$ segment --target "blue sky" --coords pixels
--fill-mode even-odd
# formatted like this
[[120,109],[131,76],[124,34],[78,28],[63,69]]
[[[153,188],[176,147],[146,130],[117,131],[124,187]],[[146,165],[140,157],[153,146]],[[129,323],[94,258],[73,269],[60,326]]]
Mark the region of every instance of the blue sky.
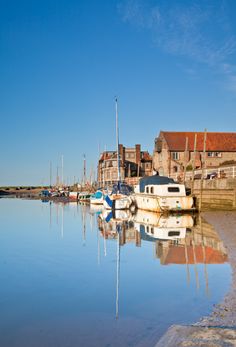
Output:
[[118,96],[119,108],[120,142],[129,147],[140,142],[143,150],[153,151],[155,137],[160,130],[179,131],[200,131],[206,128],[210,131],[235,131],[236,89],[236,2],[232,0],[171,0],[108,0],[104,1],[54,0],[0,0],[0,129],[0,156],[1,160],[0,185],[49,184],[49,164],[52,160],[54,182],[58,165],[60,171],[61,154],[64,156],[64,181],[72,182],[82,176],[83,154],[86,153],[88,174],[97,165],[99,146],[101,150],[115,148],[115,110],[114,97]]

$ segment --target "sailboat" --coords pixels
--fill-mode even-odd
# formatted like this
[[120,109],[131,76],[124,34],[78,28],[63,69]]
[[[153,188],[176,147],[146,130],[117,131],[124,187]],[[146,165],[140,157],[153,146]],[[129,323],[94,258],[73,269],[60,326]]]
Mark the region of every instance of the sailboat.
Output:
[[125,183],[121,183],[120,166],[120,162],[119,143],[119,139],[118,118],[118,105],[117,98],[115,98],[116,120],[116,134],[117,156],[117,183],[113,185],[113,188],[111,193],[104,196],[103,204],[106,209],[110,210],[115,209],[120,210],[129,209],[133,203],[133,199],[132,197],[133,191],[131,187]]

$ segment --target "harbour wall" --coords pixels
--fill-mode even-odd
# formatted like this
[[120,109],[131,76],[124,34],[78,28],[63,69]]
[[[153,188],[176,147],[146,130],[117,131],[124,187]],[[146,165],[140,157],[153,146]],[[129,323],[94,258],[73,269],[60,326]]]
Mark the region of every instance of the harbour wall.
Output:
[[220,210],[236,210],[236,178],[218,178],[214,179],[202,180],[204,181],[199,180],[189,181],[185,183],[187,187],[191,188],[192,194],[196,202],[196,206],[199,210],[203,211]]

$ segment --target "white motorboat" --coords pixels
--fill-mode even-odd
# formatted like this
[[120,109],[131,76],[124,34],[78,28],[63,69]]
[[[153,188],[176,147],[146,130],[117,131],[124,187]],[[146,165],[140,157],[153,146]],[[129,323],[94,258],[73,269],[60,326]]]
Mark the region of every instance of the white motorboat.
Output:
[[134,200],[137,208],[143,210],[156,212],[173,211],[189,211],[194,209],[194,201],[192,196],[186,196],[186,190],[185,185],[176,182],[172,179],[164,176],[155,175],[153,176],[145,177],[140,180],[139,184],[136,188],[134,196]]

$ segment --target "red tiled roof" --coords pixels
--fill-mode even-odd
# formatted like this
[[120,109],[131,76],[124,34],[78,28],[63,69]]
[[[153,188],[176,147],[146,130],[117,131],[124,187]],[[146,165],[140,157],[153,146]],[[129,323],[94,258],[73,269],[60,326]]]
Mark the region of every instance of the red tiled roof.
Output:
[[[203,151],[204,139],[204,132],[170,132],[162,131],[161,133],[164,137],[171,151],[184,151],[185,149],[186,137],[188,137],[188,150],[193,151],[194,149],[194,138],[197,133],[197,151]],[[231,152],[236,151],[236,133],[207,132],[206,147],[206,151],[216,151],[223,152],[221,151]]]
[[110,159],[116,157],[116,152],[103,152],[100,157],[99,161],[102,161]]
[[144,152],[142,152],[142,157],[141,155],[142,159],[143,160],[148,161],[152,161],[152,158],[150,154],[146,151]]

